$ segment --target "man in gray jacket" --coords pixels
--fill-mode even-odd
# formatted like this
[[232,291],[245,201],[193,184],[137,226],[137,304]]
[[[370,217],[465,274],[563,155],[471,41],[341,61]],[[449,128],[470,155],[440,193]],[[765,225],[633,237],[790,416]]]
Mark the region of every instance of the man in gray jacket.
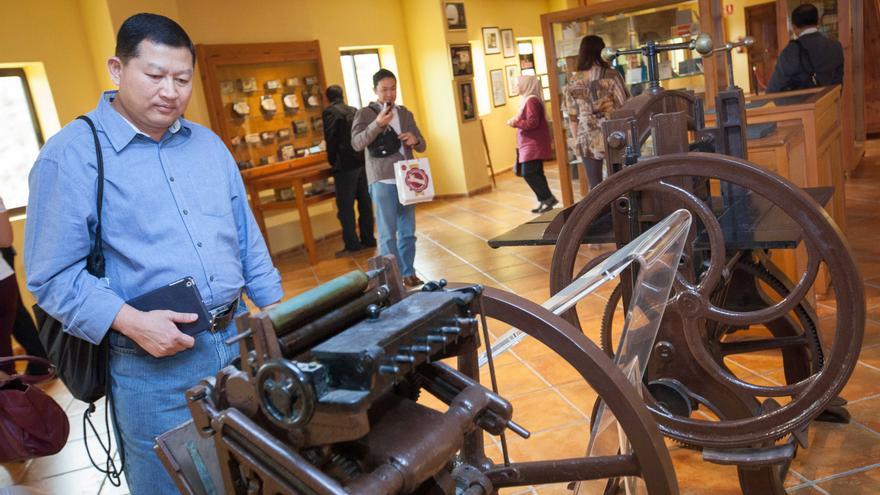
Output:
[[775,69],[767,88],[767,93],[796,90],[842,83],[844,68],[844,57],[841,44],[828,38],[818,31],[819,14],[817,8],[811,4],[803,4],[794,9],[791,15],[792,27],[797,38],[789,43],[778,58]]
[[403,205],[399,202],[393,166],[397,161],[413,158],[413,151],[424,152],[426,144],[410,111],[404,107],[395,104],[397,79],[391,71],[382,68],[373,75],[374,90],[378,99],[356,113],[352,127],[351,143],[354,150],[359,151],[366,149],[366,171],[370,194],[376,209],[380,255],[393,254],[396,258],[406,286],[415,287],[423,283],[416,274],[414,264],[416,242],[415,231],[415,205]]

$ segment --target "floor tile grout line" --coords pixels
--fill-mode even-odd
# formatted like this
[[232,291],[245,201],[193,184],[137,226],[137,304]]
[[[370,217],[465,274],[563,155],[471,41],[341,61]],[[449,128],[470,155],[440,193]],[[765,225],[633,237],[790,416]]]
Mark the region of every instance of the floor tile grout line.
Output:
[[865,362],[860,359],[858,362],[859,363],[866,367],[875,371],[876,371],[880,372],[880,368],[877,367],[872,365]]
[[864,466],[840,473],[835,474],[813,480],[812,479],[812,483],[821,483],[833,480],[852,475],[871,470],[876,468],[880,468],[880,463],[876,463],[870,465]]
[[[485,242],[489,240],[485,238],[476,233],[440,217],[432,214],[427,214],[432,216],[438,220],[460,230],[480,239]],[[549,269],[548,269],[529,259],[520,254],[516,253],[512,255],[519,259],[536,267],[549,274]]]
[[880,393],[875,394],[871,395],[851,401],[848,401],[848,405],[858,404],[858,403],[869,400],[873,399],[880,398]]

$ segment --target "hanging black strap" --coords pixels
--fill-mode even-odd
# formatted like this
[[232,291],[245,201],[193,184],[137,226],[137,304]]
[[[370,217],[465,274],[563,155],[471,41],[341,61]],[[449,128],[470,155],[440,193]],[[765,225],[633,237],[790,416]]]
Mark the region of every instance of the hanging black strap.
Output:
[[[112,402],[110,372],[109,361],[106,367],[107,373],[105,399],[105,426],[108,436],[106,444],[92,422],[92,416],[96,410],[94,403],[90,403],[88,408],[83,417],[84,442],[89,459],[94,467],[100,472],[106,475],[112,485],[117,487],[121,485],[121,477],[125,462],[125,455],[122,441],[117,441],[120,458],[120,465],[117,469],[112,453],[112,435],[120,435],[115,412]],[[102,229],[102,212],[104,181],[104,171],[103,156],[97,130],[93,122],[89,117],[83,115],[76,118],[87,123],[92,133],[96,155],[97,173],[97,194],[96,201],[97,223],[95,231],[95,238],[87,259],[87,271],[96,277],[101,278],[105,277],[105,260],[103,254]],[[87,427],[91,429],[105,455],[104,467],[99,466],[93,458],[89,448]],[[112,419],[113,427],[112,433],[109,424]]]
[[[819,85],[814,65],[808,50],[805,48],[799,40],[796,39],[791,41],[798,47],[798,62],[801,70],[808,75],[809,79],[813,86],[818,87]],[[809,67],[808,68],[804,66],[804,59],[805,57]]]
[[98,176],[97,181],[97,196],[96,201],[97,221],[95,239],[87,259],[87,270],[93,275],[102,279],[105,275],[105,265],[103,253],[102,234],[102,209],[104,180],[103,157],[97,131],[95,125],[89,117],[83,115],[76,118],[87,123],[91,130],[93,137],[96,154],[96,159]]

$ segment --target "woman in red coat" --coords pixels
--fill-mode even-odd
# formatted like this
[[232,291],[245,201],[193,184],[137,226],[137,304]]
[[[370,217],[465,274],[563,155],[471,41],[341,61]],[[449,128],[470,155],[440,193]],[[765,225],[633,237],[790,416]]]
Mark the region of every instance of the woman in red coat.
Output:
[[517,160],[522,176],[536,195],[539,205],[531,212],[542,213],[551,210],[558,202],[557,198],[551,192],[542,166],[544,161],[552,158],[551,138],[548,124],[546,118],[540,83],[536,76],[521,76],[518,80],[519,93],[522,97],[518,115],[506,122],[511,126],[517,128],[517,143],[518,153]]

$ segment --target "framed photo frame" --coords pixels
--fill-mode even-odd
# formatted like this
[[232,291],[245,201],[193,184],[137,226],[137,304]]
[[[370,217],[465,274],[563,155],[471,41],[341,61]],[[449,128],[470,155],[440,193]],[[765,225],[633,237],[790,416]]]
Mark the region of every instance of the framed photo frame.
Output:
[[472,79],[462,81],[458,82],[457,87],[458,92],[459,108],[462,122],[467,122],[476,118],[476,104],[474,92],[474,84]]
[[460,45],[450,45],[450,55],[452,66],[453,76],[456,77],[473,75],[473,59],[471,51],[471,46],[468,44],[464,44]]
[[539,74],[537,77],[539,78],[541,87],[544,88],[549,88],[550,84],[549,83],[549,75],[545,73],[543,74]]
[[445,2],[444,8],[444,12],[447,22],[447,31],[467,30],[467,26],[465,14],[464,2]]
[[543,100],[544,102],[550,101],[551,97],[551,92],[549,87],[544,87],[546,88],[542,88],[542,92]]
[[501,40],[502,52],[504,58],[511,58],[516,56],[516,44],[514,34],[512,29],[502,29],[500,32],[501,36]]
[[502,69],[494,69],[489,71],[490,88],[494,107],[499,107],[506,104],[505,87],[505,81]]
[[517,80],[519,76],[519,69],[517,65],[505,65],[505,71],[507,79],[507,97],[514,97],[519,95],[517,84]]
[[497,27],[482,27],[482,34],[484,54],[489,55],[501,53],[501,38],[500,29]]

